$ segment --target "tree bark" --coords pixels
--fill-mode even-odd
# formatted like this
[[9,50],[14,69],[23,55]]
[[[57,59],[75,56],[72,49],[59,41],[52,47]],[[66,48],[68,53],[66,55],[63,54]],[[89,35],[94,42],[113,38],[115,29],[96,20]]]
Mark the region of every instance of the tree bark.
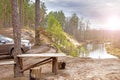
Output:
[[40,45],[40,33],[39,29],[40,23],[40,0],[35,0],[35,45]]
[[20,23],[18,11],[18,5],[17,0],[11,0],[12,8],[12,22],[13,30],[14,44],[14,60],[16,64],[15,63],[14,70],[14,77],[18,77],[23,76],[23,73],[20,72],[21,68],[22,70],[20,63],[20,62],[17,57],[17,55],[22,53],[21,50],[21,32]]
[[20,22],[20,27],[23,28],[23,0],[20,0],[20,6],[19,10]]

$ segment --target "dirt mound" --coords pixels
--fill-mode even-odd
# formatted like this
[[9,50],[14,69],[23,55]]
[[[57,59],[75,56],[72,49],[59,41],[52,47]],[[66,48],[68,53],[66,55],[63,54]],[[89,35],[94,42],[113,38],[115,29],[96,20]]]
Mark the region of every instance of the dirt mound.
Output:
[[[30,42],[34,43],[34,38],[35,34],[34,30],[27,28],[29,29],[22,29],[21,32],[21,38],[24,39],[30,40]],[[52,44],[52,42],[51,38],[50,38],[48,33],[46,32],[44,28],[40,28],[40,39],[42,44]],[[0,30],[0,34],[8,37],[13,38],[13,28],[1,28]]]
[[8,37],[13,38],[13,29],[11,28],[1,28],[0,30],[0,34]]
[[[34,31],[29,29],[22,29],[21,31],[21,35],[22,39],[27,39],[33,41],[34,37]],[[8,37],[13,38],[13,29],[11,28],[1,28],[0,30],[0,34]]]

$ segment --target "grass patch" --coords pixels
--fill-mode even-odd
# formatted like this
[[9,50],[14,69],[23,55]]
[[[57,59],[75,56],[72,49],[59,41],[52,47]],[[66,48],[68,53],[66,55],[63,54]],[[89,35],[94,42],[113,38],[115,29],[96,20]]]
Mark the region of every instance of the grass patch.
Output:
[[119,48],[115,48],[112,44],[106,44],[105,46],[108,53],[116,56],[120,58],[120,49]]

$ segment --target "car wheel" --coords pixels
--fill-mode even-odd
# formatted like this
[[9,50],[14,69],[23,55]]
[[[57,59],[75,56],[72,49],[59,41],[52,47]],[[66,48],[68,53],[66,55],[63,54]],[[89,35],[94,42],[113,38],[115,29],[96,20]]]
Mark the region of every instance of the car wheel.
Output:
[[10,56],[13,57],[14,55],[14,48],[12,48],[10,52]]
[[[13,57],[14,57],[14,49],[15,48],[11,49],[11,53],[10,56]],[[21,49],[22,55],[24,53],[23,49]]]

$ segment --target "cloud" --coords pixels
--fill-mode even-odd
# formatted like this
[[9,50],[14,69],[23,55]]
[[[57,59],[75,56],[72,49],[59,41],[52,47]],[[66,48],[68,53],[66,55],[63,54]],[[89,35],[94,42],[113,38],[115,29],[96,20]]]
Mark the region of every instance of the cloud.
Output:
[[76,13],[79,17],[81,16],[86,17],[93,20],[94,21],[96,21],[96,23],[101,23],[105,22],[106,18],[110,16],[111,15],[118,15],[119,17],[120,13],[120,0],[44,0],[45,3],[48,10],[48,12],[52,10],[53,11],[57,11],[61,10],[67,15],[65,16],[70,16],[71,14]]

